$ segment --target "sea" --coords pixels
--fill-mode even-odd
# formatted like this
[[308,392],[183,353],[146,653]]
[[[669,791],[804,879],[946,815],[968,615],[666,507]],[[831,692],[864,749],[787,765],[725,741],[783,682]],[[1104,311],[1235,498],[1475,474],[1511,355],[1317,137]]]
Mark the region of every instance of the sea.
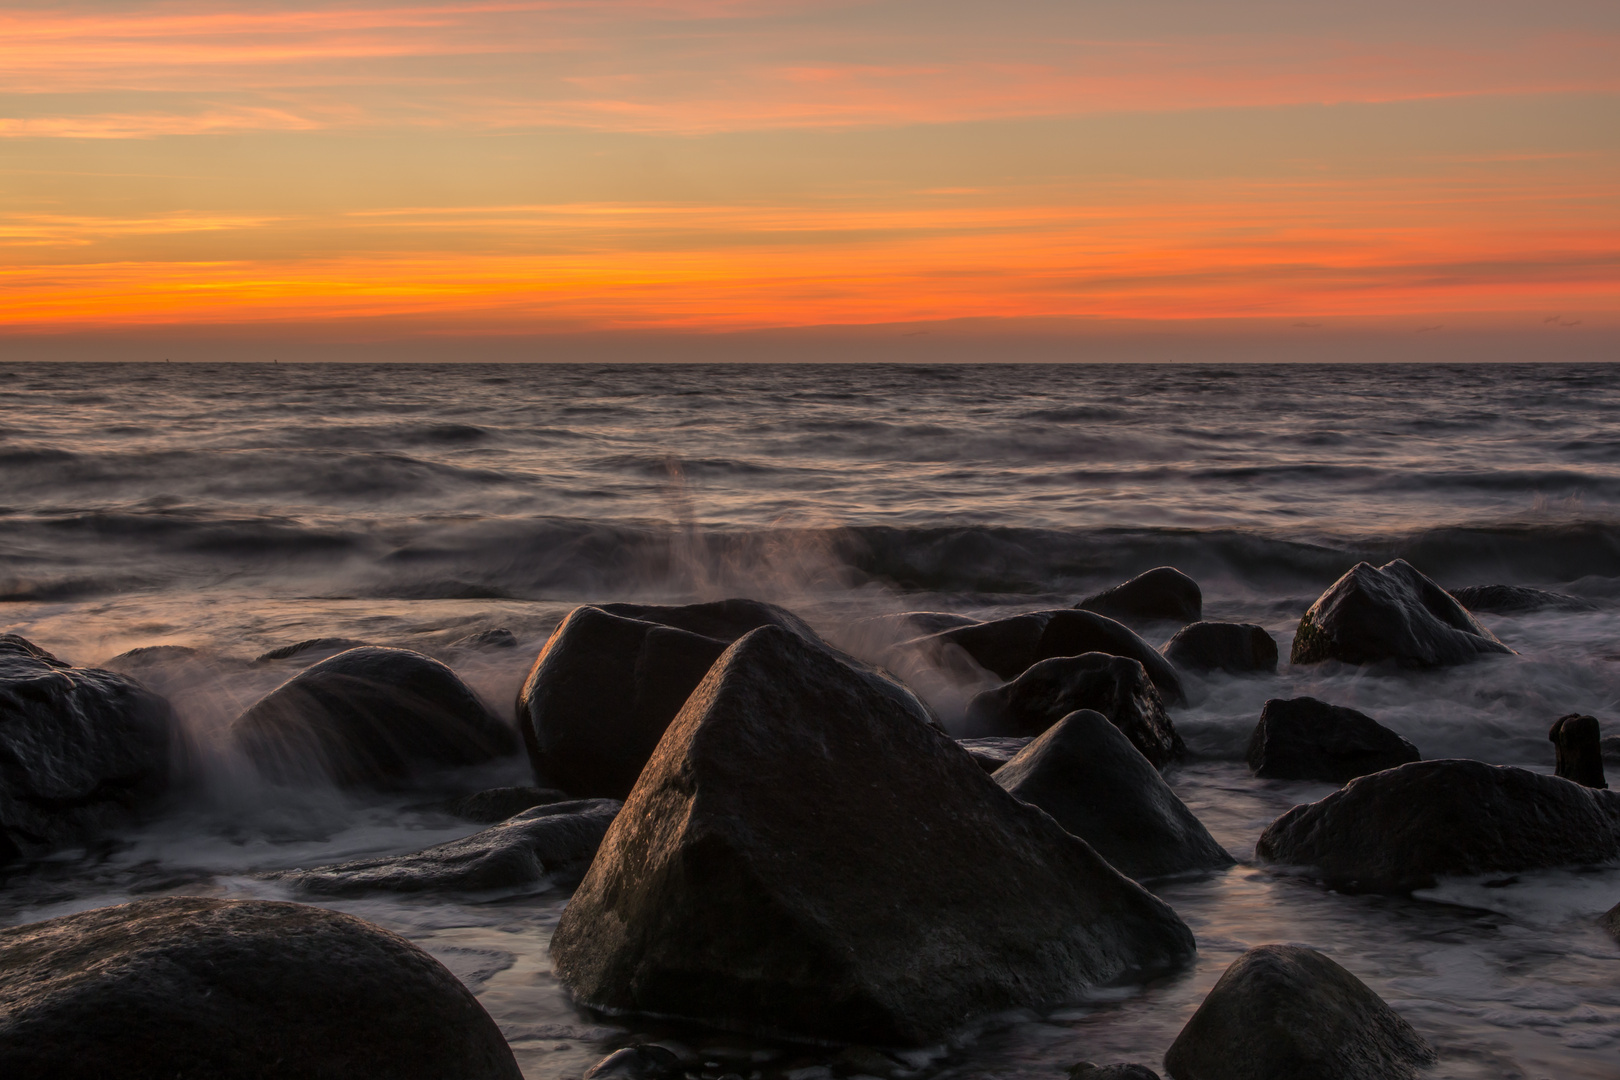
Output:
[[[1201,583],[1206,618],[1262,624],[1285,658],[1275,676],[1189,678],[1189,704],[1171,711],[1190,753],[1166,778],[1239,863],[1229,871],[1152,885],[1197,934],[1197,961],[1171,976],[988,1021],[894,1060],[908,1078],[1061,1077],[1075,1062],[1138,1062],[1162,1072],[1162,1055],[1223,970],[1249,946],[1301,942],[1330,955],[1398,1009],[1439,1051],[1432,1077],[1620,1078],[1620,947],[1594,921],[1620,900],[1620,867],[1577,868],[1445,881],[1411,896],[1344,895],[1253,861],[1258,834],[1289,807],[1327,796],[1331,785],[1253,779],[1243,752],[1266,699],[1310,695],[1367,712],[1433,757],[1464,757],[1552,772],[1551,721],[1581,711],[1620,734],[1620,365],[560,365],[36,364],[0,363],[0,626],[83,666],[135,648],[178,644],[198,651],[143,676],[171,699],[199,752],[204,781],[189,799],[99,845],[12,870],[0,892],[0,923],[18,924],[157,894],[292,898],[263,872],[418,849],[480,829],[422,809],[407,798],[273,787],[256,778],[224,737],[233,718],[298,668],[251,659],[306,638],[335,637],[417,649],[446,660],[503,716],[553,626],[576,605],[613,601],[684,603],[743,595],[787,606],[845,649],[871,651],[858,620],[891,611],[950,611],[983,618],[1067,605],[1155,566],[1174,565]],[[372,896],[329,903],[411,938],[461,977],[500,1025],[529,1080],[576,1078],[614,1048],[657,1037],[694,1047],[710,1072],[760,1080],[825,1080],[850,1074],[836,1050],[584,1011],[553,975],[547,949],[567,889],[509,895]],[[1577,607],[1481,617],[1517,654],[1432,673],[1286,663],[1299,615],[1351,565],[1404,558],[1447,587],[1517,583],[1584,600]],[[950,728],[979,686],[923,672],[916,685]],[[489,787],[531,780],[517,758],[479,779]],[[517,648],[471,647],[469,637],[505,628]]]

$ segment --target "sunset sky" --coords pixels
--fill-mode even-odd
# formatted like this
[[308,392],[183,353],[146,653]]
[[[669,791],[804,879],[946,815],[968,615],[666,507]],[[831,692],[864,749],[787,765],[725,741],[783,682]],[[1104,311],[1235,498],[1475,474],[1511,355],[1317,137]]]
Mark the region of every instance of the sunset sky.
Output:
[[1274,0],[1015,0],[1009,3],[710,0],[515,2],[0,3],[0,350],[13,356],[202,357],[381,355],[562,358],[667,346],[683,357],[727,341],[756,351],[794,340],[826,355],[898,343],[1081,359],[1238,341],[1305,357],[1324,341],[1412,357],[1462,341],[1529,358],[1620,358],[1620,11],[1614,0],[1367,0],[1353,5]]

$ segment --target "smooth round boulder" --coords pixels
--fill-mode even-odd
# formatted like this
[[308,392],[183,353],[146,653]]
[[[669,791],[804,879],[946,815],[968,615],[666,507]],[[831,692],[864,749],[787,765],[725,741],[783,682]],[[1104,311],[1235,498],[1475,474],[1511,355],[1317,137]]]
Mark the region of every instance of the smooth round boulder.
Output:
[[1202,616],[1202,597],[1200,588],[1195,580],[1175,568],[1164,566],[1149,570],[1119,585],[1081,600],[1073,606],[1079,609],[1088,610],[1122,621],[1174,621],[1184,625],[1199,621]]
[[1250,739],[1245,758],[1256,776],[1269,779],[1314,780],[1342,784],[1361,776],[1421,760],[1421,754],[1411,742],[1361,712],[1308,697],[1268,700],[1263,706],[1260,719]]
[[1218,671],[1232,674],[1275,673],[1279,654],[1275,640],[1259,625],[1200,621],[1182,628],[1161,649],[1162,654],[1180,670],[1207,673]]
[[341,652],[309,667],[267,695],[234,722],[232,735],[263,775],[283,784],[332,783],[342,787],[398,788],[421,782],[446,769],[481,764],[517,751],[517,737],[511,727],[495,717],[447,665],[410,650],[368,646]]
[[1590,715],[1568,714],[1554,722],[1549,733],[1549,740],[1555,744],[1555,775],[1592,788],[1607,788],[1603,762],[1602,743],[1598,720]]
[[1165,1054],[1165,1069],[1174,1080],[1409,1080],[1437,1059],[1433,1050],[1411,1025],[1349,971],[1316,950],[1296,945],[1270,944],[1248,950],[1226,970]]
[[267,1080],[292,1076],[323,1080],[522,1080],[518,1067],[498,1028],[469,991],[438,962],[405,939],[348,915],[291,903],[170,897],[87,911],[0,930],[0,1075],[78,1080],[169,1080],[175,1076]]
[[1303,868],[1332,887],[1347,891],[1402,893],[1436,886],[1439,876],[1466,876],[1607,863],[1620,857],[1620,794],[1587,788],[1567,780],[1508,766],[1492,766],[1465,758],[1422,761],[1363,776],[1317,802],[1295,807],[1269,825],[1258,841],[1256,855],[1261,861]]
[[1513,654],[1449,593],[1402,559],[1376,568],[1362,561],[1326,590],[1302,617],[1294,639],[1290,662],[1304,664],[1332,660],[1358,665],[1389,661],[1402,668],[1431,668],[1468,662],[1486,654]]

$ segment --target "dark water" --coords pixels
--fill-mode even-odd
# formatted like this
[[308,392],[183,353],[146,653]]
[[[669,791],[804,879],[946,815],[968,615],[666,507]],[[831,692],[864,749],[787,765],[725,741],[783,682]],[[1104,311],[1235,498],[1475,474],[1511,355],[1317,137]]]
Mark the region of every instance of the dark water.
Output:
[[[231,662],[306,637],[337,635],[434,651],[503,710],[550,627],[575,603],[627,599],[682,601],[745,594],[785,604],[852,649],[849,624],[866,613],[927,608],[987,615],[1064,603],[1155,565],[1174,564],[1201,580],[1207,616],[1263,623],[1286,649],[1299,613],[1355,560],[1405,557],[1448,586],[1502,582],[1554,588],[1590,599],[1591,609],[1485,618],[1520,655],[1420,677],[1286,667],[1274,680],[1212,678],[1174,718],[1198,757],[1170,775],[1183,797],[1240,859],[1274,816],[1328,788],[1251,780],[1238,758],[1265,698],[1309,693],[1366,710],[1434,756],[1459,755],[1550,770],[1549,721],[1578,710],[1620,730],[1620,368],[1605,366],[1316,367],[778,367],[0,365],[0,622],[81,664],[153,643],[201,646],[212,660],[153,674],[212,757],[210,795],[95,857],[69,854],[3,893],[0,917],[19,922],[126,899],[141,890],[276,896],[253,872],[427,845],[472,830],[395,806],[263,788],[218,736],[226,722],[286,673]],[[1620,899],[1620,870],[1525,875],[1508,888],[1458,880],[1415,899],[1344,897],[1243,864],[1226,875],[1158,887],[1200,937],[1196,968],[1130,995],[1012,1019],[912,1060],[918,1076],[1056,1075],[1077,1059],[1158,1061],[1220,970],[1248,944],[1306,942],[1333,955],[1401,1009],[1443,1052],[1436,1076],[1620,1077],[1620,952],[1590,921]],[[572,1076],[642,1028],[578,1014],[551,978],[545,949],[563,894],[369,901],[337,904],[416,938],[462,976],[501,1023],[531,1079]],[[755,1044],[748,1072],[815,1080],[826,1056]],[[951,721],[975,686],[916,671],[917,685]],[[521,648],[503,654],[457,648],[455,640],[495,625],[513,630]]]

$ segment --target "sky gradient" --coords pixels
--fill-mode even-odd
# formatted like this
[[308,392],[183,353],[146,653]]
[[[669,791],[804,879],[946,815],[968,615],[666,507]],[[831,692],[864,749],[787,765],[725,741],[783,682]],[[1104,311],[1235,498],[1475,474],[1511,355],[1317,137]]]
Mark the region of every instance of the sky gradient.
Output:
[[1173,340],[1178,357],[1201,342],[1260,342],[1303,359],[1327,339],[1402,358],[1488,344],[1508,358],[1620,358],[1620,4],[1580,0],[1317,4],[1265,0],[971,3],[666,0],[527,3],[67,3],[0,6],[0,347],[15,356],[310,355],[568,356],[662,344],[800,342],[833,357],[850,342],[1000,343],[1013,354],[1077,358]]

